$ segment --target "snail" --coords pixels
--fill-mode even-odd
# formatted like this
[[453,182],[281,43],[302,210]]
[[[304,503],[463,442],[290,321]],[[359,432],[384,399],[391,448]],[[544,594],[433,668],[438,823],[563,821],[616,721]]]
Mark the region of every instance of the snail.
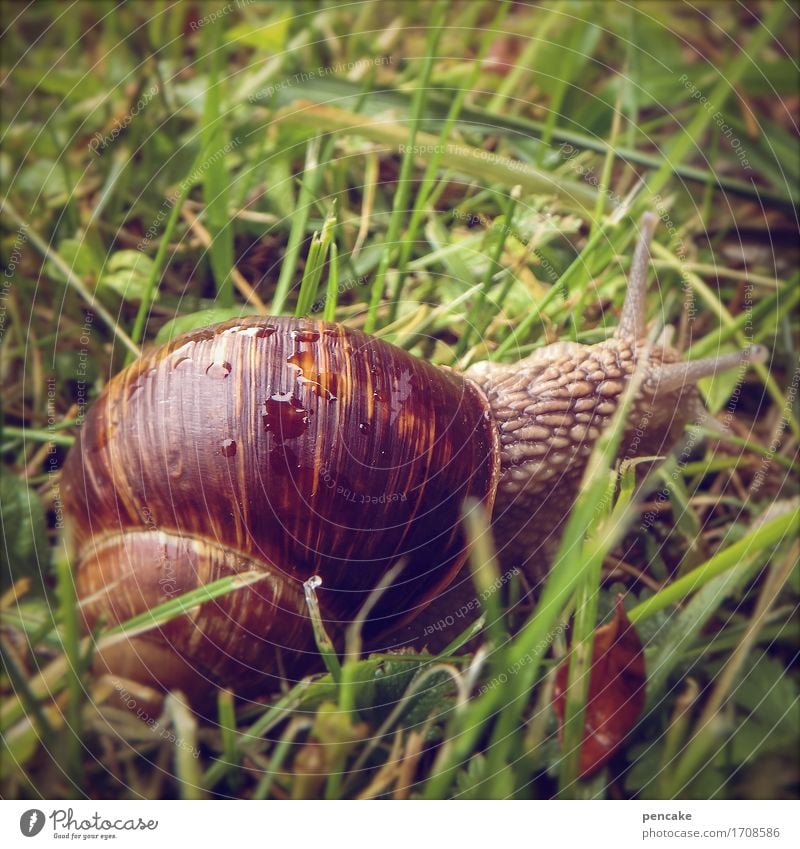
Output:
[[[76,585],[86,626],[114,625],[219,578],[240,576],[241,587],[113,645],[97,656],[98,669],[161,691],[177,688],[198,701],[222,685],[243,693],[272,690],[317,668],[319,656],[304,595],[304,582],[318,575],[318,600],[325,627],[336,642],[394,563],[404,564],[396,579],[375,599],[363,628],[371,646],[420,615],[452,586],[467,557],[460,513],[469,498],[489,510],[500,560],[539,577],[546,572],[548,553],[577,494],[588,456],[611,416],[646,344],[645,298],[649,248],[657,216],[644,216],[619,324],[611,339],[592,345],[556,341],[511,365],[481,361],[461,373],[429,364],[392,345],[354,329],[309,318],[247,317],[188,333],[150,351],[110,381],[91,408],[62,470],[62,500],[76,562]],[[764,357],[763,349],[684,363],[665,332],[650,348],[622,447],[640,456],[667,452],[701,404],[695,384],[701,377]]]

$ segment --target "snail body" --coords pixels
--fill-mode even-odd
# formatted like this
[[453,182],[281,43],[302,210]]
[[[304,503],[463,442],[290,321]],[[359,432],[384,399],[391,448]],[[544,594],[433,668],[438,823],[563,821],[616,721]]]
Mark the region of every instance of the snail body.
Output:
[[[273,689],[316,668],[318,655],[302,586],[313,575],[322,579],[318,594],[324,624],[336,641],[392,565],[400,561],[403,569],[373,605],[363,631],[372,646],[452,593],[467,556],[460,515],[467,498],[481,502],[490,513],[500,561],[523,568],[533,581],[542,576],[594,444],[611,417],[645,346],[644,288],[654,216],[647,216],[634,258],[627,298],[615,338],[593,346],[557,342],[512,365],[479,362],[463,374],[433,366],[384,341],[346,327],[305,318],[250,317],[190,333],[148,353],[109,382],[90,411],[62,472],[62,497],[77,561],[76,582],[86,626],[120,623],[184,593],[227,576],[242,582],[240,588],[102,651],[99,668],[157,689],[178,689],[199,700],[221,684],[242,692]],[[760,352],[682,363],[665,336],[651,348],[629,422],[647,421],[645,438],[637,437],[636,455],[668,451],[700,404],[694,382],[700,377],[760,356]]]

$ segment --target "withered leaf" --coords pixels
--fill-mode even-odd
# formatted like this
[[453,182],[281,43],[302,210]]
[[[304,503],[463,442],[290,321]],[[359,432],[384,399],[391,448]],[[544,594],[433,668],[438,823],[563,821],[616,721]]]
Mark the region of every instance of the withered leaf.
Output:
[[492,42],[482,64],[483,70],[505,77],[514,67],[521,52],[521,40],[512,36],[500,36]]
[[[589,777],[599,770],[619,747],[625,737],[635,724],[644,707],[646,676],[643,649],[639,636],[627,617],[620,594],[616,601],[614,617],[609,623],[596,629],[594,638],[586,707],[584,715],[584,732],[579,761],[579,773],[581,778]],[[553,706],[559,721],[559,734],[563,737],[563,729],[570,660],[569,655],[556,671]]]

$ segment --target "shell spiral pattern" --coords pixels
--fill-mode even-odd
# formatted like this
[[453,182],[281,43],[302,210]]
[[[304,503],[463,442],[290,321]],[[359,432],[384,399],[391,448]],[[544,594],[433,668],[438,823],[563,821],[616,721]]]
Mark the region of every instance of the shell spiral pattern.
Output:
[[109,382],[89,414],[63,472],[63,495],[78,561],[77,584],[87,625],[119,622],[217,578],[256,570],[264,577],[142,636],[100,659],[113,673],[157,685],[166,680],[191,692],[221,683],[238,689],[276,685],[287,669],[299,674],[315,664],[317,655],[303,597],[302,583],[315,574],[323,580],[318,594],[327,628],[336,635],[350,622],[388,568],[401,559],[404,568],[373,609],[365,636],[374,638],[414,615],[457,574],[465,559],[460,514],[466,497],[481,499],[491,510],[499,472],[498,438],[485,397],[472,381],[419,360],[388,343],[342,326],[309,319],[259,318],[237,320],[182,336],[149,353]]

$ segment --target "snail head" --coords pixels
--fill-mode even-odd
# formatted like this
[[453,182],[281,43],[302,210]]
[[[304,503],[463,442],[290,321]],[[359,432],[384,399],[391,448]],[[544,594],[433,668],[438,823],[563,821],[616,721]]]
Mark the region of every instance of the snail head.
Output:
[[[628,289],[618,326],[612,337],[594,345],[560,341],[544,347],[514,364],[477,363],[465,373],[480,386],[487,396],[500,431],[502,476],[497,500],[500,510],[514,502],[543,519],[540,498],[555,502],[559,514],[577,494],[585,465],[597,439],[615,412],[623,392],[637,365],[646,358],[621,450],[639,456],[667,453],[679,438],[688,422],[709,419],[696,388],[699,379],[733,368],[746,369],[750,363],[764,362],[767,352],[762,346],[752,346],[740,352],[686,362],[672,345],[673,328],[667,325],[654,342],[647,339],[646,301],[650,246],[657,221],[655,213],[644,214],[631,266]],[[523,492],[536,500],[519,502]],[[555,488],[559,497],[550,497]]]

